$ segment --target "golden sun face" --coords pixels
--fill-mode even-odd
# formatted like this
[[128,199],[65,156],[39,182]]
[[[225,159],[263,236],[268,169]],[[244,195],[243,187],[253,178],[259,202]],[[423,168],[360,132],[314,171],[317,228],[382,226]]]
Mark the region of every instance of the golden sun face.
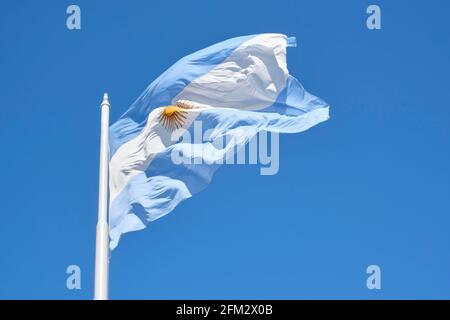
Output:
[[180,128],[184,123],[186,119],[186,112],[183,108],[176,106],[166,106],[162,111],[159,117],[160,122],[166,129],[173,130]]
[[191,102],[183,100],[179,100],[181,101],[177,101],[175,105],[170,105],[163,108],[159,116],[159,120],[162,125],[167,129],[172,131],[181,127],[182,127],[185,122],[187,113],[186,110],[192,108],[193,106]]

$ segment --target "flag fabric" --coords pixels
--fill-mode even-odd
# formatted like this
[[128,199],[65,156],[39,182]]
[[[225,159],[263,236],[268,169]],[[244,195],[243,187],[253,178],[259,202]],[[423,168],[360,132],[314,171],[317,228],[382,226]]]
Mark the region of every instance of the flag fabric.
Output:
[[[261,34],[234,38],[221,42],[182,58],[150,84],[142,94],[118,120],[110,126],[109,203],[110,250],[117,246],[122,234],[142,229],[149,223],[172,211],[180,202],[205,188],[211,180],[214,173],[228,155],[230,150],[244,146],[256,134],[261,131],[288,133],[301,132],[329,118],[329,107],[323,100],[305,91],[299,81],[289,74],[286,62],[286,48],[297,45],[295,39],[281,34]],[[187,135],[195,135],[195,124],[200,122],[204,131],[209,129],[210,133],[199,141],[190,142],[181,138]],[[223,138],[232,136],[236,139],[226,139],[229,143],[223,144]],[[174,154],[178,160],[174,162]]]

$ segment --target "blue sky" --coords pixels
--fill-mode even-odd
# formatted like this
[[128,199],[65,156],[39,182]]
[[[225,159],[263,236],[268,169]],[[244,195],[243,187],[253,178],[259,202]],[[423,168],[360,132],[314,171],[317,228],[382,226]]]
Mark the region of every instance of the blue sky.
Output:
[[[104,91],[110,94],[112,122],[120,116],[152,80],[182,56],[229,37],[274,31],[297,37],[299,46],[288,51],[289,70],[307,89],[331,104],[331,119],[306,132],[280,136],[280,170],[276,176],[260,176],[258,166],[223,166],[205,191],[182,203],[175,211],[150,225],[146,230],[126,235],[112,255],[110,273],[110,297],[119,299],[222,298],[366,298],[450,298],[450,108],[450,42],[449,1],[414,2],[408,1],[284,1],[131,1],[77,1],[1,1],[0,10],[1,157],[0,298],[89,299],[93,296],[94,251],[98,185],[99,105]],[[372,32],[365,27],[367,5],[378,4],[382,11],[382,30]],[[66,28],[66,7],[73,3],[81,6],[82,30],[70,31]],[[366,289],[366,268],[373,263],[382,267],[382,290]],[[82,290],[66,290],[66,267],[73,264],[81,266]]]

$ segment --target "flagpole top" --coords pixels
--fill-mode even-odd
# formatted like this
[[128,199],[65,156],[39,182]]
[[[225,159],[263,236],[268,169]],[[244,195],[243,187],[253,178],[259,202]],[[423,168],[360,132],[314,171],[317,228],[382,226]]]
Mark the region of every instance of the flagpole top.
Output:
[[108,95],[107,93],[104,93],[103,100],[101,106],[105,105],[110,106],[109,102]]

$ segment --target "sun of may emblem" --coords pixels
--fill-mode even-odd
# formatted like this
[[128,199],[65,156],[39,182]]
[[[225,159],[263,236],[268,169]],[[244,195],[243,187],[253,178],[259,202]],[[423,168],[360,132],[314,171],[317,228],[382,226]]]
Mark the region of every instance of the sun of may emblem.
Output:
[[186,100],[178,100],[175,105],[171,105],[163,107],[159,116],[159,121],[166,129],[170,130],[174,130],[182,127],[186,120],[187,109],[191,109],[194,108],[194,103],[190,101]]

